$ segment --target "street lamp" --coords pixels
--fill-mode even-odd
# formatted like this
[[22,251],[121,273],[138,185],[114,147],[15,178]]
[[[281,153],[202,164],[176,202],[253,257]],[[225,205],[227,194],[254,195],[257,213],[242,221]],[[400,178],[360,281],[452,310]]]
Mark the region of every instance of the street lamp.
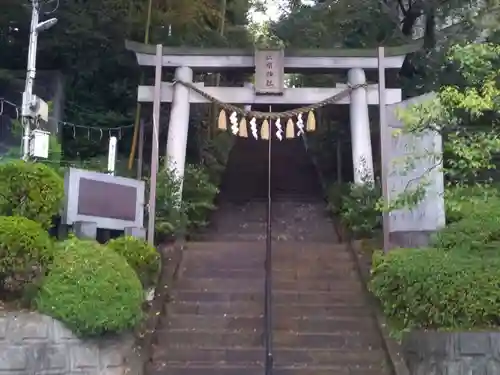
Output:
[[34,117],[32,108],[34,104],[33,91],[34,80],[36,75],[36,59],[37,47],[38,33],[49,29],[57,23],[57,18],[52,18],[45,21],[39,22],[39,11],[40,5],[39,0],[32,0],[32,17],[31,22],[29,43],[27,67],[27,73],[25,86],[25,90],[23,94],[22,107],[22,118],[24,131],[23,138],[23,159],[27,161],[29,153],[30,127],[31,118]]
[[56,18],[52,18],[45,21],[40,22],[36,27],[36,31],[39,32],[44,31],[49,29],[53,26],[58,22],[58,19]]

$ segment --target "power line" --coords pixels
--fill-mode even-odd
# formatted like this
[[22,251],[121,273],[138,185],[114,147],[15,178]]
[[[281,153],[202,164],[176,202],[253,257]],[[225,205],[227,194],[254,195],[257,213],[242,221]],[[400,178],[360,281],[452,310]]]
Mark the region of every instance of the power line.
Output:
[[[107,132],[110,136],[113,134],[118,134],[118,138],[121,138],[123,131],[134,128],[133,124],[126,125],[115,127],[104,127],[92,125],[83,125],[65,121],[55,120],[54,118],[50,118],[50,120],[55,121],[60,126],[73,129],[73,137],[76,138],[76,129],[82,129],[87,130],[89,138],[91,131],[96,131],[100,133],[100,138],[102,140],[103,134]],[[4,115],[7,108],[11,108],[15,111],[14,120],[20,120],[21,116],[21,107],[16,104],[12,101],[0,97],[0,116]],[[57,127],[59,130],[59,126]]]

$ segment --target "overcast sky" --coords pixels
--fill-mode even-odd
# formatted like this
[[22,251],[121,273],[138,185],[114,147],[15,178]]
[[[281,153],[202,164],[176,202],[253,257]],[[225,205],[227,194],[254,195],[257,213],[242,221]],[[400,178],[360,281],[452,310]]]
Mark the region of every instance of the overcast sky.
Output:
[[[267,9],[267,13],[263,13],[251,11],[250,14],[252,20],[257,23],[261,23],[270,20],[274,21],[278,19],[281,13],[280,4],[282,8],[287,6],[289,0],[265,0],[265,5]],[[314,0],[302,0],[302,3],[306,5],[310,5],[314,4]]]
[[257,23],[261,23],[270,20],[277,20],[280,14],[279,5],[280,1],[281,3],[284,1],[276,0],[266,0],[266,4],[265,5],[267,9],[266,13],[251,11],[250,14],[252,20]]

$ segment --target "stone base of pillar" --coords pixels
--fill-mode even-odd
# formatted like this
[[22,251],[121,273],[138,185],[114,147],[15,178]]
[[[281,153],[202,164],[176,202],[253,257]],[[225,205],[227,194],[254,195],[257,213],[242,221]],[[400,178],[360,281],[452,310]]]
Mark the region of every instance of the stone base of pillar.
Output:
[[124,229],[124,235],[126,236],[130,236],[141,239],[146,239],[146,232],[145,228],[129,227],[128,227]]
[[82,239],[89,239],[96,240],[97,234],[97,223],[93,222],[85,222],[81,221],[79,222],[75,222],[73,225],[73,230],[77,238]]
[[57,231],[56,236],[59,241],[63,241],[67,239],[68,238],[69,228],[67,225],[60,223],[57,226]]

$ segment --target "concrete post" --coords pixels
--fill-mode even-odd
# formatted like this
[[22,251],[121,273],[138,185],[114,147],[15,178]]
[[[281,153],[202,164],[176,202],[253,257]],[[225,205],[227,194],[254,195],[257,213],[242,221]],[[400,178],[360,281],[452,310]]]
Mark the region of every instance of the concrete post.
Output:
[[[368,108],[367,88],[359,88],[352,91],[350,98],[350,123],[352,146],[352,152],[354,175],[354,183],[361,184],[367,182],[374,182],[374,176],[373,161]],[[348,71],[348,80],[350,85],[362,84],[366,82],[366,78],[363,69],[355,68]]]
[[124,228],[124,235],[126,236],[130,236],[141,239],[146,239],[146,230],[143,228],[131,227],[128,227]]
[[77,238],[82,239],[89,239],[96,240],[97,236],[97,224],[94,222],[90,222],[78,221],[80,222],[75,222],[73,225],[73,229],[75,234]]
[[[190,104],[189,99],[190,89],[179,83],[175,85],[169,123],[166,154],[167,162],[167,167],[174,172],[177,177],[181,179],[181,193],[182,191],[182,180],[184,176],[186,152],[189,126]],[[176,68],[175,79],[187,82],[192,82],[193,78],[193,74],[192,69],[185,67]]]

